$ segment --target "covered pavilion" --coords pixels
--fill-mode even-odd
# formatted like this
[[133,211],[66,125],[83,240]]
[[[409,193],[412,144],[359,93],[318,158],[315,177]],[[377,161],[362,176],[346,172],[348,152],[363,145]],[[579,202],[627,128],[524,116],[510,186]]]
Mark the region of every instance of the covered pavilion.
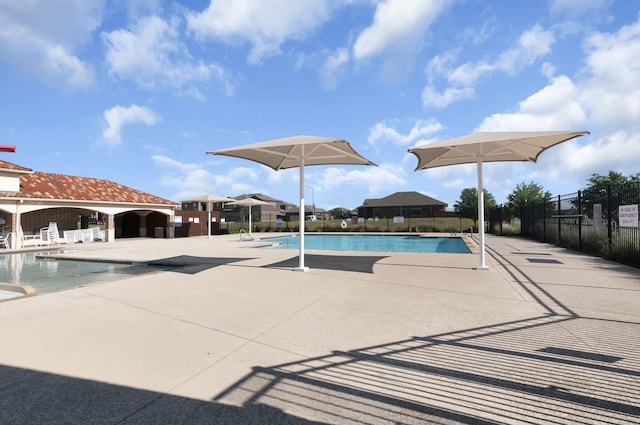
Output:
[[162,228],[163,236],[172,237],[175,210],[179,207],[178,203],[107,180],[101,179],[35,171],[31,169],[5,161],[0,160],[0,224],[3,234],[9,234],[9,247],[13,249],[22,247],[20,233],[33,234],[51,222],[57,222],[59,231],[86,228],[92,220],[103,220],[105,228],[105,242],[112,242],[116,238],[158,236],[158,229]]

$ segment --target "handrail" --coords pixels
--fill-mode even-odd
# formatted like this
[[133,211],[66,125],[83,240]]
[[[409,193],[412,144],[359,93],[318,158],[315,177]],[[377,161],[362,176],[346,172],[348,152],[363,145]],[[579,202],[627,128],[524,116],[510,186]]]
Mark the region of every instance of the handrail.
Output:
[[240,229],[239,234],[241,242],[243,240],[242,235],[243,233],[247,235],[249,239],[247,240],[253,241],[255,240],[250,233],[245,233],[247,232],[243,229]]

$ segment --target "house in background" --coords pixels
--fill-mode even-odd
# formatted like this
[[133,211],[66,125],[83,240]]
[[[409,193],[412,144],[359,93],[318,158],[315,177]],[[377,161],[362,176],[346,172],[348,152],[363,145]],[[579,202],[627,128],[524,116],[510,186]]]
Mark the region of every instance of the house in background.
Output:
[[[262,201],[270,203],[270,205],[255,205],[251,207],[252,222],[275,222],[278,218],[285,219],[287,210],[291,204],[285,202],[259,193],[236,195],[231,198],[238,200],[249,198],[253,198]],[[248,221],[248,213],[249,209],[245,206],[224,204],[222,218],[226,221],[233,222]]]
[[357,208],[358,216],[366,219],[371,218],[389,218],[398,216],[419,218],[430,217],[443,217],[449,215],[446,211],[448,204],[415,191],[398,192],[383,198],[377,198],[365,199],[362,205]]
[[91,222],[104,219],[106,241],[111,242],[116,238],[158,236],[156,230],[162,230],[162,236],[172,237],[174,212],[180,205],[169,200],[116,183],[108,180],[34,171],[25,167],[0,160],[0,226],[4,234],[10,234],[10,248],[20,247],[19,235],[21,229],[24,234],[34,234],[51,222],[56,222],[60,231],[87,228]]

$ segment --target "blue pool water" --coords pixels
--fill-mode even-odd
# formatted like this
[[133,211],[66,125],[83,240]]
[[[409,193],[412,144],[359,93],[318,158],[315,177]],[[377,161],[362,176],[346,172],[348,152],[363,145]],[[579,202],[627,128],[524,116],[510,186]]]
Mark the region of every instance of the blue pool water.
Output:
[[57,259],[49,257],[64,251],[55,252],[49,251],[35,251],[18,253],[0,254],[0,282],[10,283],[30,286],[38,293],[48,292],[100,282],[115,280],[136,275],[159,271],[167,268],[140,264]]
[[[363,251],[404,252],[439,253],[467,253],[471,252],[462,238],[456,237],[424,237],[408,235],[377,235],[361,234],[338,235],[316,234],[304,234],[305,249],[314,250]],[[299,249],[299,235],[290,235],[286,236],[260,239],[273,244],[272,248],[289,249]]]

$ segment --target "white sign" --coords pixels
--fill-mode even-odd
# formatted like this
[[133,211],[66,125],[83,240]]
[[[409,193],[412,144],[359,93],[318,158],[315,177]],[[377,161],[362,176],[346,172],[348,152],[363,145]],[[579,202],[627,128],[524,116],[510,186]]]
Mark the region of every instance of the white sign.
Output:
[[619,227],[638,227],[638,205],[636,204],[634,205],[623,205],[619,206]]
[[404,223],[404,216],[395,216],[393,217],[393,221],[395,224],[399,224]]
[[602,204],[594,204],[593,207],[593,222],[594,230],[598,231],[602,230]]

